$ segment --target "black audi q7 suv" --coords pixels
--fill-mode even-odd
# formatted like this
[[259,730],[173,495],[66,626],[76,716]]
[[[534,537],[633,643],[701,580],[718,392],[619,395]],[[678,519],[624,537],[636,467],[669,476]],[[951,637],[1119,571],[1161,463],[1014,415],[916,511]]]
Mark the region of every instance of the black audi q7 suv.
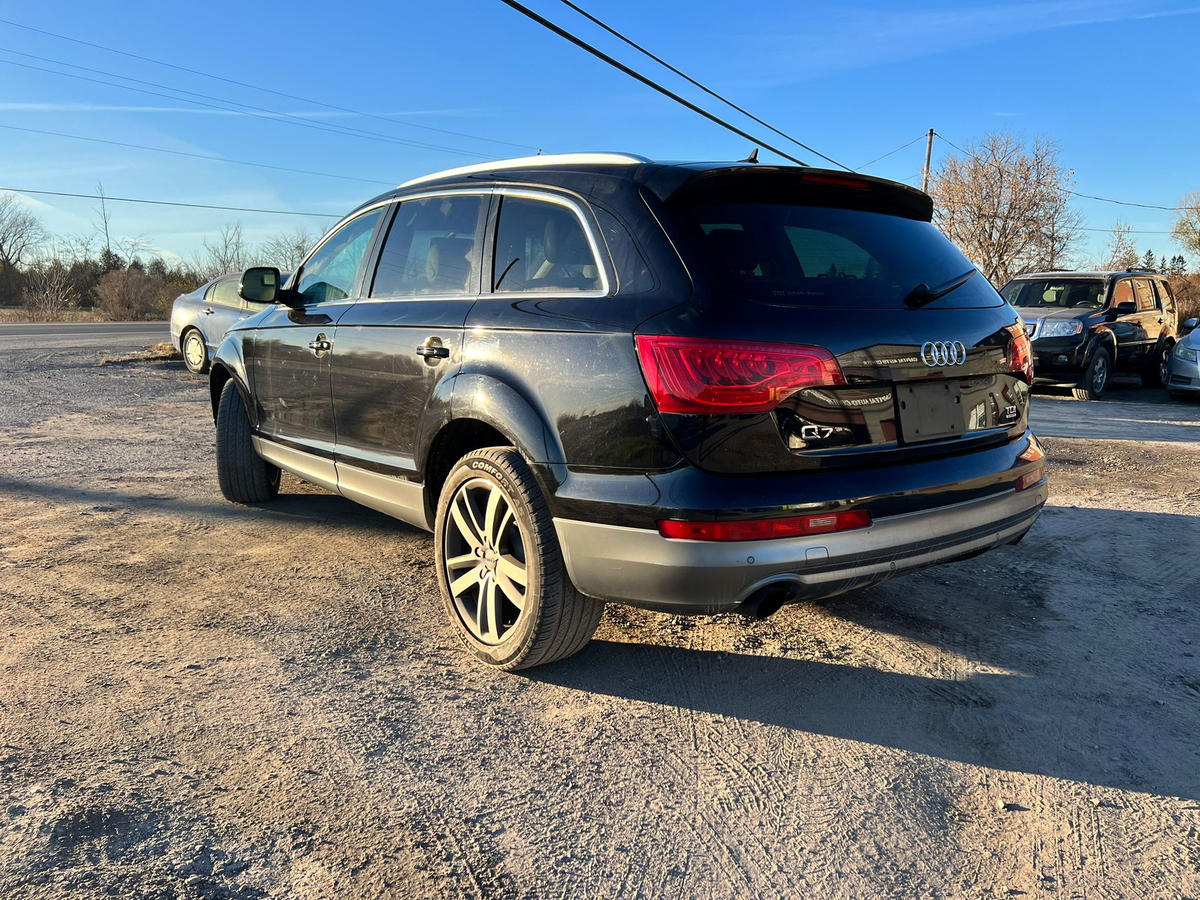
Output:
[[1166,385],[1172,351],[1177,341],[1176,304],[1167,279],[1151,270],[1132,269],[1114,272],[1074,272],[1029,273],[1010,280],[1000,292],[1024,319],[1030,334],[1039,383],[1071,387],[1077,400],[1098,400],[1106,393],[1113,372],[1139,374],[1145,387],[1160,387]]
[[281,469],[434,533],[437,568],[446,612],[465,645],[489,665],[513,670],[561,659],[588,643],[607,600],[681,613],[771,612],[785,602],[826,597],[930,565],[966,558],[1024,537],[1047,498],[1043,451],[1026,425],[1032,365],[1029,340],[1015,311],[932,225],[930,197],[899,183],[823,170],[738,163],[660,163],[625,154],[565,154],[470,166],[414,180],[359,207],[328,233],[284,287],[275,268],[246,270],[241,295],[272,306],[235,326],[215,355],[210,373],[220,487],[232,502],[261,503],[277,494]]

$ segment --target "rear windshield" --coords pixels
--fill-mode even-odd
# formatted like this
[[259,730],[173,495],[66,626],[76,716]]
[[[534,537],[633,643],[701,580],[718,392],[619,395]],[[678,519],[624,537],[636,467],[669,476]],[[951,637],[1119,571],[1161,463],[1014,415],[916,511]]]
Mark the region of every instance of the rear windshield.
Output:
[[[906,295],[920,283],[934,289],[974,269],[972,263],[930,223],[881,213],[826,207],[768,203],[708,203],[700,201],[676,208],[680,224],[689,234],[695,257],[717,280],[745,297],[778,304],[813,307],[888,308],[903,307]],[[940,307],[979,307],[1000,305],[1000,297],[984,277],[978,274],[961,287],[930,305]]]
[[1104,304],[1104,284],[1102,280],[1064,279],[1036,279],[1012,281],[1003,288],[1002,294],[1007,301],[1015,307],[1026,308],[1070,309],[1101,309]]

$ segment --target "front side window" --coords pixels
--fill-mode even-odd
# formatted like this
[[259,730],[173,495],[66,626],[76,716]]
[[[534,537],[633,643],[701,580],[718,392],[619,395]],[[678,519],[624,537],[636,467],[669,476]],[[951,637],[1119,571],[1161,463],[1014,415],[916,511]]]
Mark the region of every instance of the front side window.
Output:
[[597,291],[603,289],[599,266],[580,221],[571,209],[557,203],[506,196],[502,202],[497,229],[494,258],[493,283],[495,292],[556,292]]
[[1103,282],[1099,280],[1069,279],[1031,279],[1013,281],[1004,287],[1002,294],[1009,303],[1018,308],[1033,308],[1094,310],[1103,307]]
[[477,236],[483,204],[481,196],[455,195],[405,201],[399,206],[384,243],[370,294],[374,297],[412,296],[426,294],[456,295],[476,292],[480,253]]
[[296,287],[306,304],[335,301],[349,298],[354,292],[360,270],[370,246],[371,237],[382,213],[382,209],[375,209],[348,222],[326,240],[303,265]]
[[1136,279],[1134,285],[1138,309],[1140,311],[1153,311],[1156,307],[1156,298],[1149,281],[1141,279]]
[[217,281],[210,292],[208,298],[209,302],[235,307],[240,306],[241,300],[238,294],[238,289],[240,281],[240,276],[235,276]]
[[1121,279],[1114,284],[1111,306],[1114,310],[1122,303],[1131,302],[1135,302],[1132,281],[1129,279]]

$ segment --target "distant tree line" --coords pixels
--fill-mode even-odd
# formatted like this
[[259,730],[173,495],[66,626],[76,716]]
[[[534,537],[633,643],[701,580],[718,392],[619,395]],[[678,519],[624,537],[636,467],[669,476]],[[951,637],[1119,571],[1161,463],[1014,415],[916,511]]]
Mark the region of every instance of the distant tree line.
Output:
[[95,225],[91,233],[53,238],[39,220],[14,194],[0,194],[0,306],[20,306],[30,318],[54,320],[84,311],[109,320],[165,319],[175,298],[218,276],[261,263],[294,271],[317,238],[302,228],[278,233],[255,247],[244,241],[241,223],[228,223],[187,260],[167,260],[152,252],[145,236],[113,239],[110,212],[104,200],[96,211]]
[[1168,276],[1183,318],[1200,314],[1200,272],[1189,271],[1187,254],[1200,259],[1200,190],[1180,198],[1171,235],[1184,252],[1169,254],[1140,249],[1128,222],[1114,221],[1106,247],[1098,257],[1088,258],[1081,250],[1084,234],[1084,219],[1073,203],[1074,173],[1059,161],[1057,145],[1040,135],[1028,143],[1008,130],[990,133],[963,148],[962,152],[947,155],[931,174],[930,192],[935,204],[935,222],[998,288],[1014,276],[1033,271],[1082,269],[1123,270],[1131,267],[1152,269]]

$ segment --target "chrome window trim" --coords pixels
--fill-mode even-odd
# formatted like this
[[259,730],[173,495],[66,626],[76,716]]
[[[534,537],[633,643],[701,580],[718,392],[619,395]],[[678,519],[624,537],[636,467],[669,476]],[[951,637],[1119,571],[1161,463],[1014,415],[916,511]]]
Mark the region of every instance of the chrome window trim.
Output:
[[[603,287],[599,290],[567,291],[518,291],[482,292],[479,299],[523,299],[541,296],[554,296],[557,292],[575,298],[599,298],[611,296],[614,291],[614,279],[610,278],[609,269],[611,263],[591,223],[582,201],[553,191],[504,186],[495,186],[494,194],[556,204],[571,209],[583,230],[594,258]],[[493,272],[488,277],[489,282],[494,270],[495,247],[492,243]],[[496,221],[497,229],[503,212],[502,205]]]
[[398,187],[403,188],[433,180],[513,168],[540,167],[563,165],[634,165],[651,163],[650,159],[635,154],[616,152],[579,152],[574,153],[550,154],[504,159],[452,168],[421,176],[402,183]]

